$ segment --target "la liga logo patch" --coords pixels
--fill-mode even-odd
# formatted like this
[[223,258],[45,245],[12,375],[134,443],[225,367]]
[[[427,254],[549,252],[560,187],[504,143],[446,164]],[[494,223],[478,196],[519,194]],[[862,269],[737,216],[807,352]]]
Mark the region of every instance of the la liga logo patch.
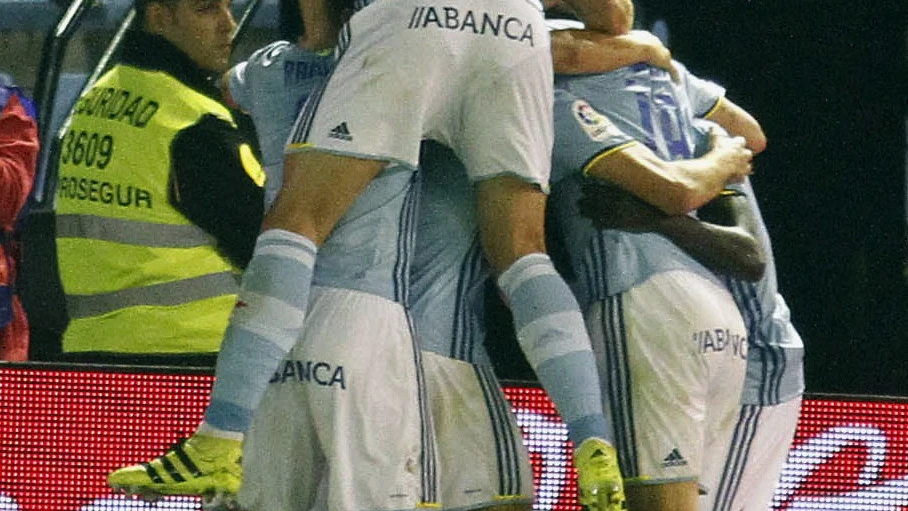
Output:
[[576,100],[572,105],[572,112],[575,118],[584,131],[592,140],[600,142],[605,140],[610,137],[622,135],[619,129],[604,115],[595,110],[589,103],[583,100]]

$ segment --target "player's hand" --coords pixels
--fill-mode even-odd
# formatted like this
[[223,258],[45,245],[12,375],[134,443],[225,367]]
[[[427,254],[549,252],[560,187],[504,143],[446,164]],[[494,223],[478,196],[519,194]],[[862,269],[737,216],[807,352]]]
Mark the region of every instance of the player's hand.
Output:
[[753,153],[746,146],[746,140],[742,137],[729,137],[718,130],[711,130],[710,134],[711,146],[710,156],[717,159],[717,164],[726,174],[728,183],[740,183],[753,172],[752,165]]
[[583,185],[582,195],[578,203],[582,215],[592,220],[595,226],[600,229],[613,229],[631,232],[647,232],[656,231],[660,221],[667,216],[657,209],[616,186],[592,179]]
[[630,41],[644,48],[647,56],[646,63],[665,70],[669,72],[673,81],[677,83],[680,81],[680,75],[672,60],[672,55],[670,50],[664,46],[660,39],[648,31],[640,30],[632,30],[626,36]]

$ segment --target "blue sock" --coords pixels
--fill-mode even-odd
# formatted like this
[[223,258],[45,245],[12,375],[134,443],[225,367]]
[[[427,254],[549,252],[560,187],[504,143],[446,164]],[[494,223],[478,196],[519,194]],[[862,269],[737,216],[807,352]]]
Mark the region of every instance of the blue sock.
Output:
[[267,386],[268,380],[295,343],[301,332],[306,311],[317,249],[314,243],[303,235],[272,228],[259,235],[252,259],[243,276],[237,303],[232,314],[217,361],[215,382],[211,395],[211,401],[205,413],[205,423],[220,430],[245,433],[251,422],[253,414]]
[[589,338],[578,303],[566,283],[556,271],[547,255],[539,253],[522,257],[507,269],[497,281],[512,311],[519,344],[528,361],[568,427],[569,437],[577,447],[585,439],[595,436],[614,443],[613,435],[603,416],[601,392],[597,369]]

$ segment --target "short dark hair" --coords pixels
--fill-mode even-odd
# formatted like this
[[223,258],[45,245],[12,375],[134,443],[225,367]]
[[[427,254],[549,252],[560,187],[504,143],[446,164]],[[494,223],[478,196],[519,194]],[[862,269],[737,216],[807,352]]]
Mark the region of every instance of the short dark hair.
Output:
[[[279,0],[279,30],[281,39],[293,42],[306,35],[305,27],[302,18],[299,0]],[[341,25],[354,10],[355,0],[329,0],[329,15],[333,17]]]
[[177,3],[178,0],[134,0],[134,5],[136,16],[132,26],[140,29],[144,29],[145,19],[148,6],[153,3],[162,3],[169,4],[172,6]]
[[560,4],[546,10],[544,13],[546,19],[563,19],[576,21],[580,21],[577,15],[572,8],[565,4]]
[[279,0],[279,28],[280,38],[295,43],[300,37],[305,35],[305,31],[301,16],[299,4],[299,0]]

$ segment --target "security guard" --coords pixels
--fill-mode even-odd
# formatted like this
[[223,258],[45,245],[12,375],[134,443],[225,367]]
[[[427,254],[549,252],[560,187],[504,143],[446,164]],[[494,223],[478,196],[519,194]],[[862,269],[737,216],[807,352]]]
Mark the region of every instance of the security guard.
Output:
[[262,219],[264,174],[253,150],[254,136],[239,128],[236,115],[221,102],[215,78],[228,68],[232,30],[236,27],[227,0],[136,0],[138,30],[132,30],[124,40],[121,60],[81,97],[75,106],[60,150],[56,237],[60,270],[70,322],[62,340],[65,360],[109,360],[111,355],[161,355],[169,361],[194,354],[216,354],[237,295],[236,273],[248,263]]

